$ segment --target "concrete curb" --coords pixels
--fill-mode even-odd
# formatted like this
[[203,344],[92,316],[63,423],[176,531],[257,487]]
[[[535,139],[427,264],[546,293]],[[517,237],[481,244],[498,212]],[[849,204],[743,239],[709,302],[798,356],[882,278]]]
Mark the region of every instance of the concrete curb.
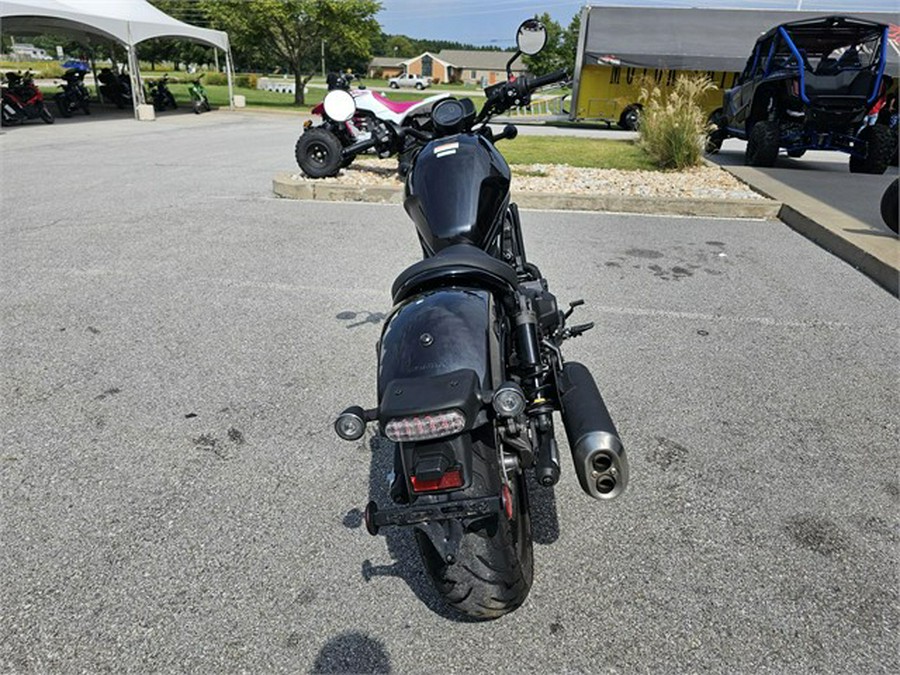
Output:
[[[520,192],[513,190],[513,198],[521,209],[600,211],[649,214],[760,219],[773,219],[777,217],[782,204],[774,200],[702,199],[658,198],[611,195],[596,195]],[[304,200],[373,202],[401,204],[403,199],[403,188],[382,186],[343,186],[310,181],[296,181],[287,173],[280,173],[273,180],[273,190],[276,195],[285,198]]]
[[752,167],[722,166],[734,176],[768,198],[776,200],[782,204],[778,216],[785,224],[823,248],[861,271],[895,296],[900,292],[900,241],[889,232],[881,231],[784,184]]

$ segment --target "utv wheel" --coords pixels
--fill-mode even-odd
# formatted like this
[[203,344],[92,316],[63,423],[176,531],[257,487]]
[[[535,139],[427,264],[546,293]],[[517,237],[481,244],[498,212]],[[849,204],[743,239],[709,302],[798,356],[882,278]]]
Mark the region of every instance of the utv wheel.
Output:
[[849,163],[850,173],[881,174],[886,172],[893,150],[893,139],[889,128],[884,125],[877,124],[865,127],[859,135],[860,143],[866,156],[861,157],[851,155]]
[[707,154],[714,154],[718,153],[727,134],[725,130],[725,119],[723,110],[720,108],[712,112],[708,119],[708,124],[711,128],[707,136],[705,150]]
[[321,178],[336,175],[342,163],[340,142],[332,133],[320,127],[307,130],[300,138],[295,147],[295,158],[302,171],[311,178]]
[[745,165],[757,167],[773,167],[777,159],[779,146],[779,128],[777,122],[765,120],[755,123],[748,138],[745,154]]
[[[532,585],[533,573],[533,548],[530,515],[524,476],[521,472],[510,477],[509,500],[511,504],[512,520],[503,512],[469,523],[463,534],[456,561],[449,565],[439,556],[427,535],[417,529],[415,534],[425,567],[437,590],[447,604],[466,615],[477,620],[495,619],[516,609],[525,601]],[[493,443],[473,437],[473,484],[465,493],[466,499],[498,495],[503,490],[497,453]]]
[[40,116],[42,120],[47,124],[54,124],[54,118],[51,112],[46,106],[42,106],[40,112]]
[[898,183],[900,179],[895,178],[888,186],[882,197],[880,207],[881,215],[884,222],[895,234],[898,234]]
[[638,131],[640,124],[640,117],[641,107],[637,104],[631,104],[625,108],[620,116],[618,123],[620,127],[629,131]]

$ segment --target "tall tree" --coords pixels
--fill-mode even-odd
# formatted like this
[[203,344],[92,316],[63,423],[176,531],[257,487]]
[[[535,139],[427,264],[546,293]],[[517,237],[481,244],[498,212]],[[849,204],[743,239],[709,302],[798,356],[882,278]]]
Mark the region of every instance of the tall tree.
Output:
[[539,19],[547,29],[547,40],[545,48],[538,54],[530,57],[524,57],[524,61],[530,72],[535,75],[543,75],[564,68],[573,76],[575,66],[578,35],[580,28],[580,13],[574,16],[567,29],[563,29],[560,24],[553,20],[548,13],[544,13]]
[[374,16],[382,8],[378,0],[256,0],[249,2],[242,0],[201,0],[201,4],[215,27],[228,31],[232,43],[249,48],[264,45],[289,67],[295,78],[295,105],[304,105],[304,86],[320,67],[323,48],[346,59],[349,52],[362,59],[369,58],[372,39],[380,34],[380,27]]

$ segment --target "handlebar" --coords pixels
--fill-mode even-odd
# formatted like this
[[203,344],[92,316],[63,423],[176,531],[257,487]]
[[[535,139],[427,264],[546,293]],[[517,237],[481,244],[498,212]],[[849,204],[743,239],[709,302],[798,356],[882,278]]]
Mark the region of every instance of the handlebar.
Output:
[[528,89],[532,90],[558,82],[566,80],[568,77],[568,73],[566,69],[561,69],[552,73],[527,80],[527,85]]

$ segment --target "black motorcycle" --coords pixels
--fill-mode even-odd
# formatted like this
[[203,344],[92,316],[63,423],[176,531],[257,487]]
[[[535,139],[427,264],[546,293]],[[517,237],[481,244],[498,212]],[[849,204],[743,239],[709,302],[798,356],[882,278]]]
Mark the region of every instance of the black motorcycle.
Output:
[[69,69],[61,77],[66,83],[58,86],[63,90],[55,94],[54,98],[61,116],[67,118],[71,117],[73,112],[80,109],[86,115],[90,115],[90,94],[83,82],[85,75],[84,71],[76,69]]
[[[617,497],[627,488],[628,465],[622,443],[593,378],[585,365],[564,361],[560,346],[594,326],[566,324],[579,300],[562,312],[538,267],[526,259],[518,209],[510,200],[510,169],[494,143],[517,136],[512,124],[495,136],[486,124],[492,116],[528,103],[535,89],[566,79],[564,70],[545,76],[513,78],[485,89],[486,103],[478,115],[471,100],[450,98],[435,105],[432,115],[433,131],[397,129],[421,142],[406,180],[404,207],[416,225],[424,259],[402,272],[392,285],[393,304],[378,345],[377,407],[366,410],[359,406],[348,407],[335,421],[336,434],[347,441],[362,438],[369,423],[378,422],[378,434],[395,443],[389,509],[370,501],[363,514],[366,527],[373,535],[390,526],[411,526],[428,575],[447,604],[474,619],[493,619],[514,610],[525,601],[533,581],[532,531],[525,471],[533,472],[537,484],[548,490],[559,481],[560,463],[552,413],[561,412],[578,480],[586,494],[600,501]],[[547,38],[543,24],[529,19],[518,28],[516,57],[541,51]]]
[[103,68],[98,76],[100,84],[99,89],[101,97],[104,101],[114,104],[117,108],[122,109],[126,106],[133,106],[133,101],[130,77],[125,73],[119,73],[115,72],[109,68]]
[[156,111],[163,111],[170,107],[175,110],[178,106],[176,100],[167,85],[169,81],[169,77],[166,73],[160,80],[150,81],[147,82],[148,92],[148,98]]

